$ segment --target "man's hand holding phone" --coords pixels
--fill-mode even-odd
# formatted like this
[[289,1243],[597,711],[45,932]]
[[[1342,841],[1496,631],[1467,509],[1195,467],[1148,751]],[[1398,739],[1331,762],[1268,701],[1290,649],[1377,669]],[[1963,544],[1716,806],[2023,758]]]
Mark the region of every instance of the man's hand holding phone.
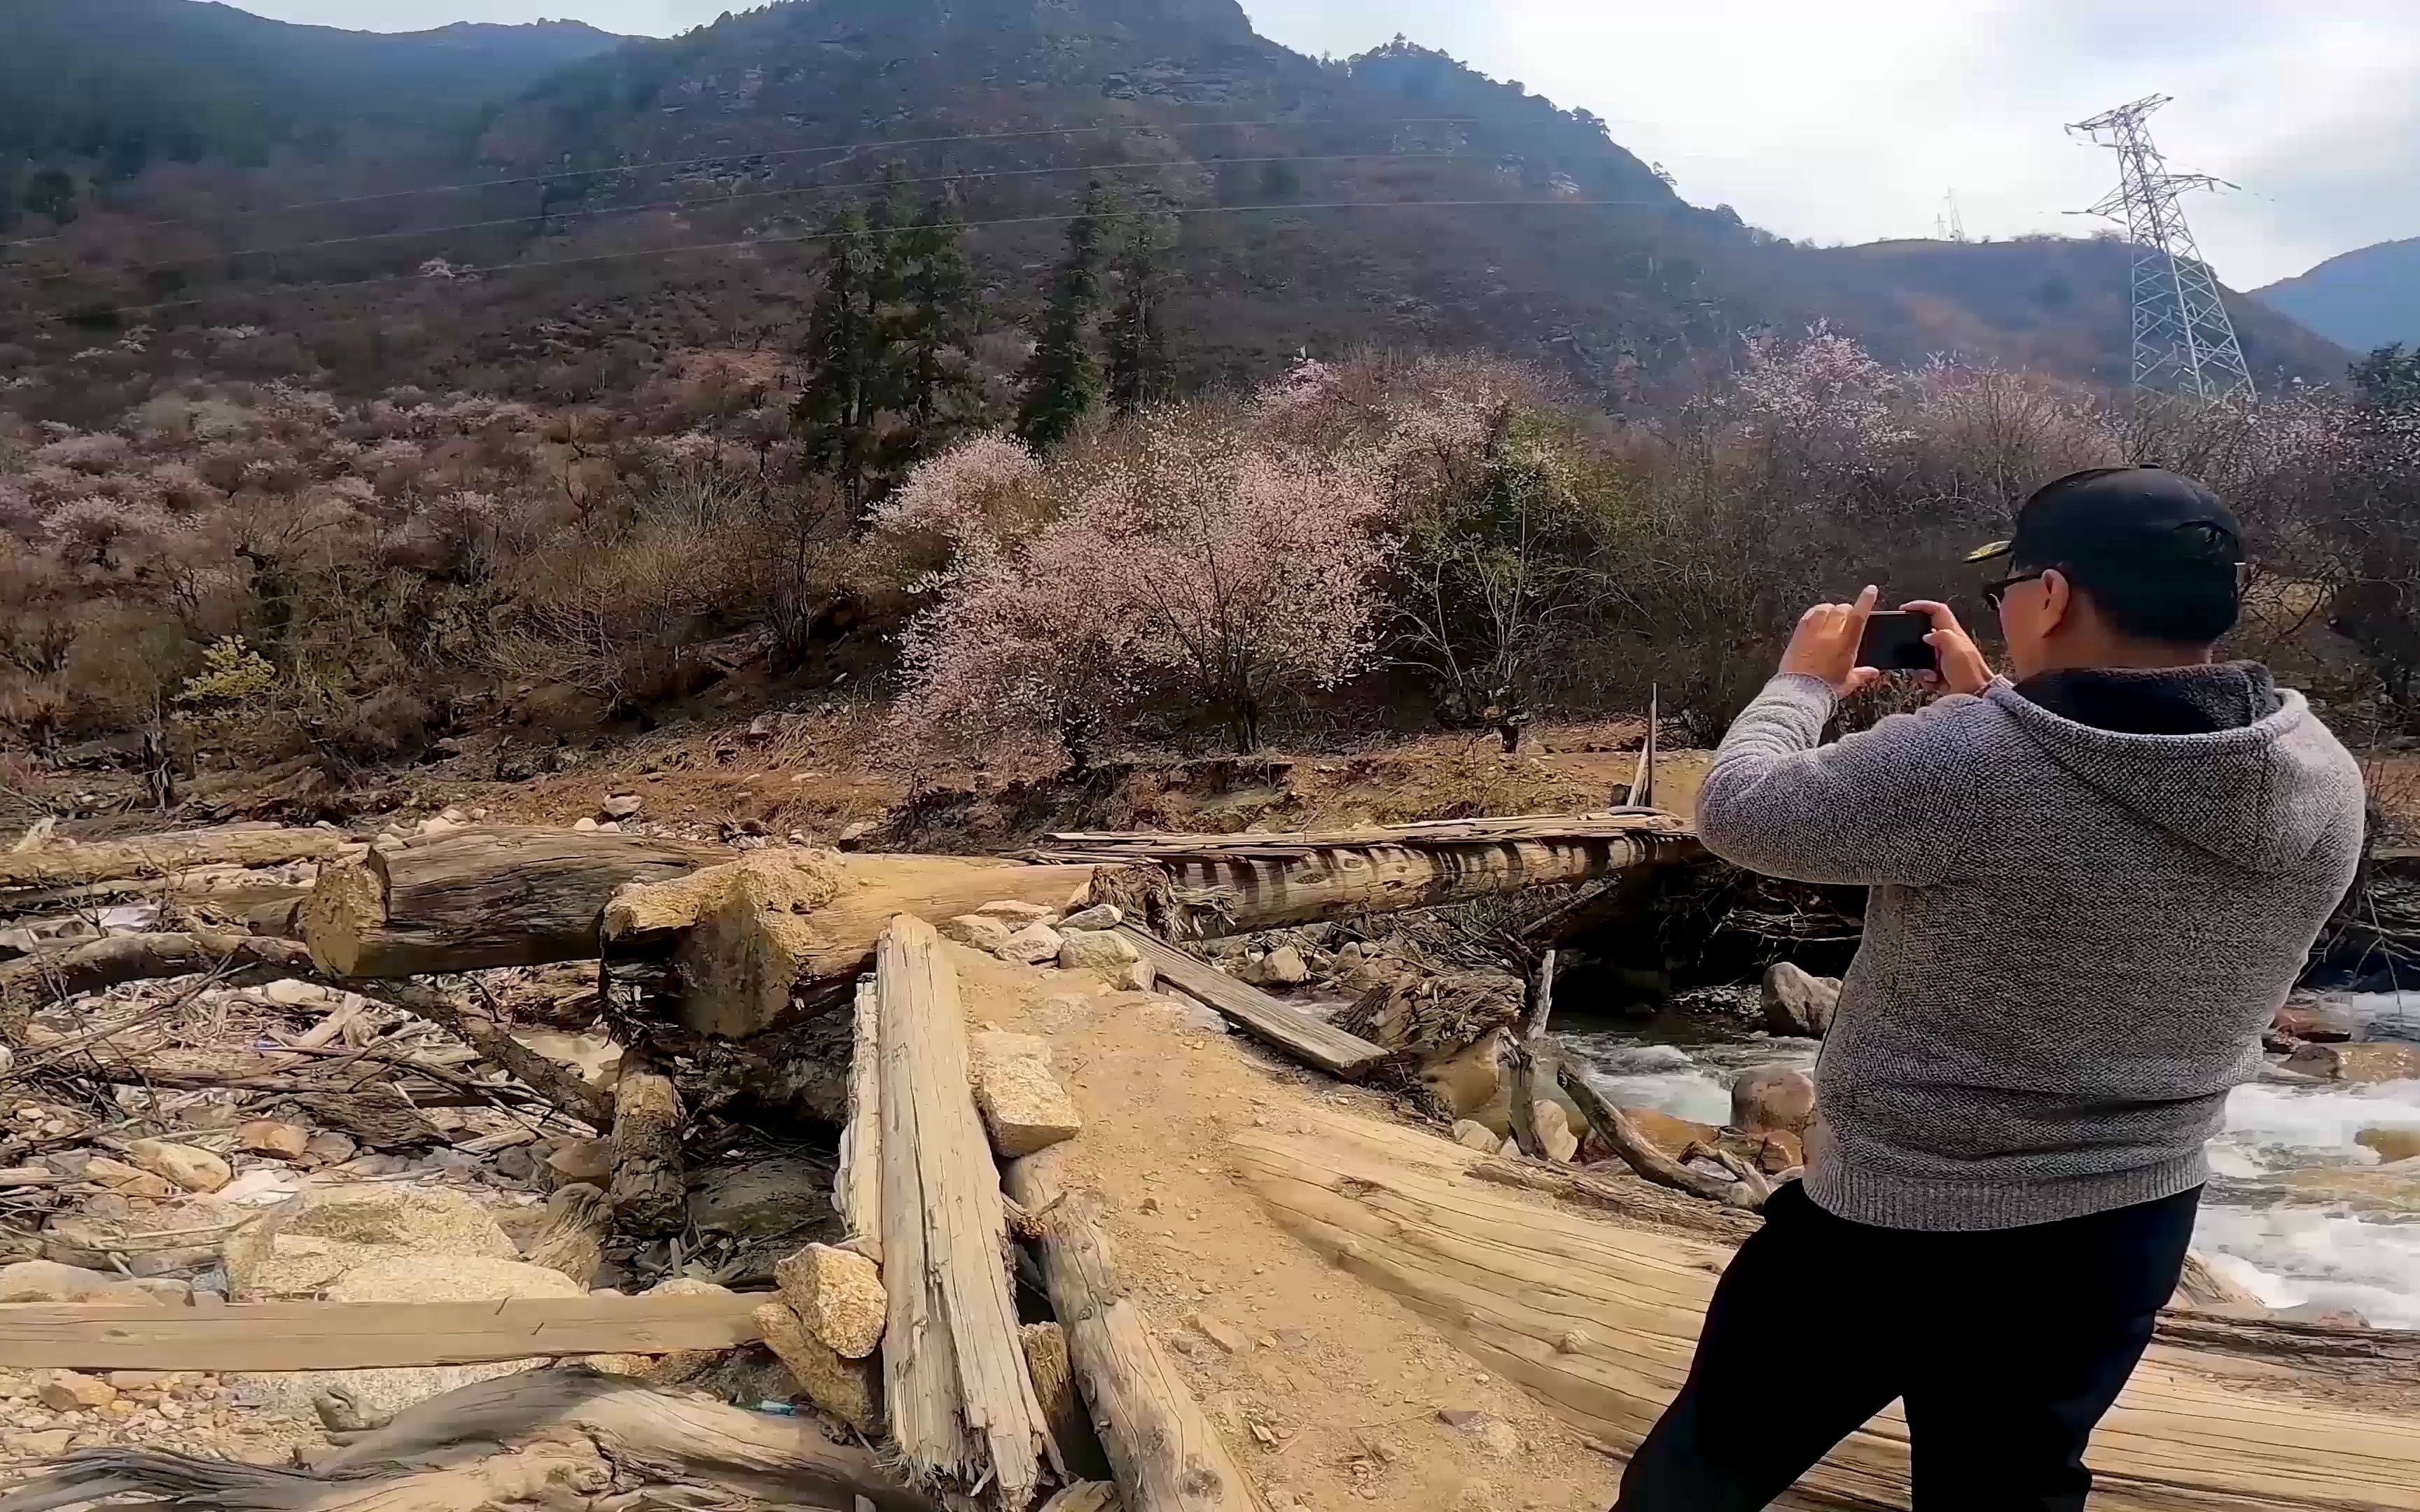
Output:
[[[1814,676],[1829,686],[1843,699],[1874,685],[1883,675],[1882,670],[1869,663],[1869,627],[1873,622],[1879,589],[1869,585],[1853,604],[1818,604],[1803,615],[1781,662],[1780,673]],[[1991,668],[1947,606],[1936,601],[1912,601],[1903,607],[1904,613],[1923,616],[1932,626],[1921,639],[1932,651],[1932,668],[1916,671],[1921,680],[1957,693],[1979,694],[1994,677]]]

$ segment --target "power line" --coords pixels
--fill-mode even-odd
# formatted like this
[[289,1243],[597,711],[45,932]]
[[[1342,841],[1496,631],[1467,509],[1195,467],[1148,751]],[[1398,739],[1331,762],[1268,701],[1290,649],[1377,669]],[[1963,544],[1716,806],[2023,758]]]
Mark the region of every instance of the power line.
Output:
[[[1362,201],[1178,208],[1106,213],[1099,220],[1140,220],[1163,216],[1182,218],[1236,214],[1339,210],[1509,208],[1660,208],[1669,200],[1557,200]],[[822,232],[787,237],[756,239],[448,270],[447,278],[465,278],[702,253],[724,252],[908,234],[915,227],[893,227],[849,233]],[[328,283],[275,285],[264,289],[225,288],[194,299],[71,312],[14,322],[18,330],[70,323],[86,323],[125,316],[146,316],[195,307],[219,300],[260,293],[299,294],[349,290],[433,276],[417,271]],[[961,224],[961,230],[1063,224],[1085,217],[1079,212],[1007,218]]]
[[887,187],[892,184],[911,187],[982,179],[1032,177],[1078,173],[1126,173],[1194,166],[1256,165],[1281,162],[1304,164],[1356,161],[1435,161],[1464,156],[1456,153],[1385,153],[1171,160],[1154,162],[1005,170],[971,170],[944,175],[833,184],[814,184],[703,198],[654,201],[633,205],[522,215],[477,222],[396,230],[261,247],[240,248],[204,255],[91,270],[74,269],[21,279],[22,285],[39,285],[100,274],[132,274],[245,257],[274,257],[285,254],[370,242],[529,224],[534,219],[542,226],[547,221],[640,213],[659,209],[711,208],[752,200]]
[[[1062,136],[1192,130],[1210,128],[1311,127],[1336,125],[1386,126],[1472,124],[1474,117],[1397,117],[1365,121],[1282,119],[1070,127],[898,139],[872,139],[856,143],[756,151],[737,150],[682,160],[644,160],[593,168],[439,185],[225,212],[222,215],[183,217],[134,223],[144,229],[225,221],[473,190],[551,183],[647,168],[685,168],[739,160],[769,160],[815,153],[838,153],[831,162],[810,165],[814,168],[829,167],[861,153],[892,148]],[[0,250],[60,239],[62,232],[45,236],[0,242]]]

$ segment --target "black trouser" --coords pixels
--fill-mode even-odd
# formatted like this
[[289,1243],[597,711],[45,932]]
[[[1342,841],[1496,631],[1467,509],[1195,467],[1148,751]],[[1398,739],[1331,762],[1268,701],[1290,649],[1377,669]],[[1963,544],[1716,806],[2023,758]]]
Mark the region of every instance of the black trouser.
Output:
[[1794,1181],[1773,1195],[1763,1227],[1743,1244],[1718,1284],[1685,1386],[1632,1459],[1616,1512],[1748,1512],[1768,1505],[1837,1443],[1896,1398],[1903,1398],[1913,1454],[1913,1504],[1917,1512],[2081,1512],[2092,1484],[2082,1459],[2090,1433],[2130,1378],[2180,1275],[2200,1192],[2058,1223],[1993,1232],[1929,1233],[1874,1228],[1826,1213]]

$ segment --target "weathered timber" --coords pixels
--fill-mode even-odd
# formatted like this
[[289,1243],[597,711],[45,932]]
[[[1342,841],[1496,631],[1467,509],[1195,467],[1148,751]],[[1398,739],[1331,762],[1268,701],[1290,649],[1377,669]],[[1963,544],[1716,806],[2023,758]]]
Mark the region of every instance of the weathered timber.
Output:
[[849,855],[824,850],[774,848],[754,852],[671,883],[631,886],[616,893],[606,908],[601,935],[607,954],[616,959],[669,957],[680,980],[681,1023],[694,1033],[737,1039],[763,1033],[793,1011],[795,998],[852,980],[871,964],[879,939],[895,915],[948,918],[998,900],[1065,907],[1091,886],[1094,867],[1027,866],[977,858]]
[[761,1298],[732,1295],[553,1298],[463,1303],[251,1303],[199,1309],[85,1304],[11,1306],[0,1334],[0,1368],[35,1368],[274,1371],[475,1364],[541,1356],[733,1348],[757,1339],[751,1313]]
[[[1480,1364],[1620,1453],[1634,1449],[1683,1381],[1727,1247],[1604,1221],[1472,1181],[1478,1167],[1503,1164],[1419,1131],[1304,1103],[1288,1120],[1305,1132],[1240,1129],[1229,1142],[1231,1163],[1275,1218],[1347,1274],[1408,1304]],[[2411,1512],[2420,1509],[2420,1410],[2410,1394],[2411,1335],[2400,1335],[2405,1359],[2389,1366],[2363,1357],[2337,1358],[2317,1370],[2289,1346],[2266,1358],[2178,1335],[2197,1329],[2210,1340],[2266,1332],[2259,1326],[2170,1314],[2152,1350],[2092,1443],[2096,1506],[2125,1512]],[[1910,1466],[1906,1423],[1892,1407],[1850,1437],[1800,1482],[1795,1504],[1877,1508],[1907,1505]],[[2351,1330],[2308,1330],[2310,1349],[2360,1349]],[[2333,1367],[2356,1364],[2380,1373],[2357,1380]]]
[[1010,1281],[1007,1221],[998,1170],[970,1092],[964,1008],[958,981],[930,924],[901,915],[882,936],[877,964],[882,1246],[889,1309],[883,1362],[885,1407],[896,1452],[912,1483],[954,1490],[1010,1512],[1025,1512],[1040,1481],[1039,1445],[1048,1443],[1043,1413],[1030,1381]]
[[614,1161],[611,1195],[617,1222],[628,1231],[644,1236],[679,1233],[687,1222],[686,1167],[680,1143],[685,1111],[674,1083],[634,1052],[628,1052],[616,1085],[612,1136]]
[[1156,971],[1161,982],[1187,994],[1253,1035],[1303,1062],[1347,1080],[1357,1080],[1390,1057],[1392,1053],[1220,972],[1144,932],[1122,925],[1120,930]]
[[1500,1055],[1508,1094],[1508,1114],[1514,1139],[1521,1153],[1535,1160],[1547,1158],[1535,1126],[1537,1051],[1543,1046],[1551,1016],[1558,952],[1550,948],[1542,954],[1522,1020],[1502,1039]]
[[333,984],[400,1009],[442,1026],[468,1044],[486,1060],[515,1076],[557,1107],[601,1129],[613,1120],[614,1094],[587,1082],[575,1069],[549,1057],[516,1040],[480,990],[473,986],[472,998],[458,999],[435,987],[410,981],[352,981]]
[[843,1220],[845,1244],[880,1265],[882,1259],[881,1153],[879,994],[876,982],[871,978],[861,981],[855,1001],[854,1028],[845,1120],[840,1143],[834,1206]]
[[1147,1321],[1130,1299],[1100,1227],[1100,1200],[1091,1192],[1066,1190],[1055,1149],[1013,1163],[1007,1176],[1007,1194],[1033,1215],[1041,1233],[1036,1242],[1049,1298],[1066,1334],[1069,1355],[1128,1512],[1264,1512],[1267,1504],[1158,1346]]
[[155,835],[124,841],[75,845],[50,844],[31,851],[0,854],[0,888],[63,888],[132,878],[160,877],[206,866],[258,867],[306,859],[333,859],[361,849],[359,841],[333,829],[231,826]]
[[1750,1211],[1761,1209],[1763,1194],[1752,1183],[1699,1172],[1677,1161],[1644,1137],[1620,1109],[1613,1107],[1587,1079],[1576,1061],[1559,1057],[1559,1082],[1590,1127],[1621,1160],[1647,1180],[1710,1200]]
[[0,888],[0,918],[87,907],[113,900],[156,899],[209,907],[227,914],[241,914],[280,903],[292,903],[307,896],[311,883],[276,880],[277,873],[233,865],[207,866],[152,876],[131,877],[59,888]]
[[0,964],[0,1024],[45,1002],[100,990],[123,981],[226,971],[225,985],[250,985],[310,969],[309,954],[292,942],[239,934],[197,932],[109,936],[58,949],[38,951]]
[[1363,912],[1381,912],[1447,905],[1537,887],[1586,883],[1626,869],[1697,858],[1703,854],[1684,818],[1650,810],[1589,815],[1447,821],[1343,831],[1230,835],[1165,835],[1143,832],[1053,834],[1047,847],[1025,854],[1031,861],[1113,865],[1156,864],[1202,909],[1204,934],[1245,933]]
[[469,829],[392,852],[372,850],[360,859],[326,863],[302,912],[302,933],[322,970],[340,977],[392,978],[596,958],[598,917],[617,888],[628,884],[671,880],[729,855],[719,848],[622,835],[497,826]]
[[[577,1367],[520,1373],[473,1384],[417,1405],[300,1472],[132,1447],[89,1452],[53,1464],[0,1501],[8,1512],[28,1512],[135,1493],[145,1504],[215,1508],[220,1512],[474,1512],[501,1506],[785,1506],[882,1512],[941,1512],[932,1499],[900,1487],[869,1446],[831,1443],[815,1423],[654,1392],[636,1381]],[[639,1488],[628,1496],[592,1495],[618,1485]]]

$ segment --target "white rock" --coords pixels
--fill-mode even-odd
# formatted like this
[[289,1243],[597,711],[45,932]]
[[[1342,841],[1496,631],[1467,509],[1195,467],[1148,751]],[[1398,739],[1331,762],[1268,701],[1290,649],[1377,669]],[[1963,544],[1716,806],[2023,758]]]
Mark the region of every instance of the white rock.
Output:
[[1278,986],[1298,985],[1309,980],[1309,968],[1299,951],[1294,946],[1280,946],[1266,954],[1245,974],[1249,980],[1262,985]]
[[962,915],[944,920],[937,930],[945,938],[988,952],[997,952],[1007,944],[1011,936],[1010,927],[1000,919],[985,915]]
[[1456,1142],[1474,1149],[1492,1154],[1497,1152],[1500,1143],[1497,1137],[1483,1125],[1470,1119],[1462,1119],[1453,1126],[1452,1136]]
[[321,985],[289,978],[271,981],[257,989],[257,995],[273,1005],[289,1008],[311,1007],[331,1004],[340,999],[341,994]]
[[576,832],[590,833],[595,832],[599,828],[598,822],[592,817],[583,816],[575,822],[572,827]]
[[1151,963],[1138,959],[1110,974],[1111,984],[1120,990],[1151,993],[1156,985],[1156,968]]
[[783,1299],[813,1335],[848,1360],[871,1356],[880,1342],[887,1321],[887,1293],[877,1266],[861,1255],[816,1242],[777,1263],[774,1273]]
[[1051,1052],[1047,1041],[1036,1036],[993,1031],[970,1036],[970,1072],[975,1099],[995,1151],[1005,1159],[1020,1158],[1077,1135],[1082,1122],[1071,1099],[1050,1072]]
[[1122,910],[1113,904],[1100,904],[1071,914],[1062,920],[1059,927],[1063,931],[1102,931],[1113,929],[1125,921]]
[[448,824],[458,826],[470,823],[471,815],[459,807],[449,807],[442,810],[439,817]]
[[1045,924],[1036,922],[1017,930],[994,952],[1002,959],[1025,964],[1039,964],[1056,960],[1060,954],[1063,942],[1058,933]]
[[644,807],[644,798],[636,795],[616,795],[607,798],[600,807],[600,810],[607,818],[617,821],[631,819],[639,815]]
[[415,833],[422,839],[437,839],[452,834],[464,826],[441,815],[422,821]]
[[424,1254],[380,1246],[377,1256],[347,1271],[326,1289],[327,1301],[341,1303],[484,1302],[526,1298],[579,1298],[587,1295],[582,1286],[559,1271],[518,1260],[469,1256]]
[[134,1141],[127,1149],[127,1162],[193,1193],[213,1193],[228,1184],[234,1175],[228,1164],[219,1156],[192,1147],[150,1139]]
[[1063,970],[1095,970],[1108,973],[1116,971],[1140,959],[1136,947],[1121,934],[1103,931],[1080,931],[1072,929],[1062,932],[1058,962]]

